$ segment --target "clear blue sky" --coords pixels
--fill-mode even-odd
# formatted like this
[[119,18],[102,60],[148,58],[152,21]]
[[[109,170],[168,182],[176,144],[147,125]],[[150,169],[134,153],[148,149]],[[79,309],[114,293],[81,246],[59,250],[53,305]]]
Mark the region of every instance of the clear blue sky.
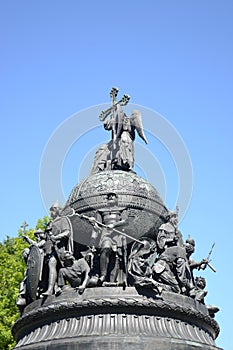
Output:
[[[183,140],[189,153],[193,169],[193,194],[188,210],[180,225],[184,236],[191,235],[196,239],[197,247],[194,257],[198,260],[207,255],[212,243],[216,243],[212,261],[217,270],[216,274],[206,270],[203,274],[207,281],[207,303],[218,305],[221,309],[216,318],[222,330],[216,344],[226,350],[232,350],[232,322],[233,306],[231,292],[233,287],[231,263],[232,249],[232,200],[233,138],[232,134],[233,104],[233,1],[204,0],[176,1],[171,0],[127,1],[34,1],[9,1],[0,2],[0,58],[1,172],[1,216],[0,237],[2,242],[6,235],[15,236],[24,219],[33,227],[38,219],[47,214],[40,194],[39,177],[41,160],[46,144],[57,127],[75,113],[99,104],[110,102],[108,94],[111,86],[118,86],[121,94],[126,93],[131,94],[131,102],[156,111],[172,124]],[[62,184],[66,197],[78,180],[77,174],[88,150],[110,137],[101,129],[73,145],[67,155],[62,168]],[[169,208],[173,207],[177,190],[177,179],[174,162],[163,149],[163,144],[151,140],[148,148],[158,159],[165,177],[167,186],[166,203]],[[53,170],[52,166],[48,170],[49,179]],[[98,123],[98,115],[93,115],[94,120]],[[79,122],[85,125],[85,117]]]

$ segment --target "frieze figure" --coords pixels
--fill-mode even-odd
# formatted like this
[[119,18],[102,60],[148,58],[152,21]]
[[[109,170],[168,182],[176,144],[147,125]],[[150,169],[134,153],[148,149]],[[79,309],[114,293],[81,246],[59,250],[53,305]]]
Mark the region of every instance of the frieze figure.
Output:
[[198,262],[190,258],[191,256],[195,251],[195,240],[189,237],[189,238],[186,239],[185,246],[188,260],[191,271],[192,271],[195,269],[201,270],[199,269],[206,270],[204,269],[208,266],[213,272],[217,272],[216,271],[212,265],[210,263],[210,256],[213,250],[215,244],[213,244],[207,258],[205,258]]
[[157,245],[158,249],[160,252],[164,251],[167,247],[176,244],[182,247],[183,243],[182,235],[178,228],[178,209],[175,210],[177,211],[170,211],[167,217],[167,222],[161,225],[159,228],[157,236]]
[[58,286],[59,288],[55,294],[59,294],[63,290],[66,285],[66,281],[70,283],[71,287],[76,288],[82,294],[87,285],[89,280],[89,275],[91,267],[91,252],[84,254],[83,252],[83,257],[77,260],[76,260],[71,252],[65,251],[62,258],[63,262],[63,267],[59,269],[58,278]]
[[107,227],[102,227],[101,237],[99,242],[100,250],[100,283],[102,283],[106,280],[108,272],[110,274],[109,278],[110,282],[126,283],[126,276],[125,278],[126,268],[125,264],[126,254],[127,250],[125,237],[119,234],[115,229],[125,226],[126,220],[122,219],[120,212],[116,211],[117,212],[102,212],[102,221]]
[[92,217],[87,217],[81,214],[81,217],[88,220],[93,225],[92,235],[90,241],[90,247],[98,247],[99,253],[99,285],[106,284],[107,282],[119,284],[126,284],[127,246],[126,240],[123,232],[119,231],[118,228],[123,227],[127,224],[127,220],[121,218],[121,211],[111,208],[111,210],[106,210],[96,213],[96,218]]
[[155,259],[157,255],[157,249],[155,240],[142,239],[141,243],[135,242],[134,243],[131,249],[131,252],[129,256],[128,263],[128,269],[130,280],[130,284],[141,287],[145,287],[150,288],[157,292],[157,293],[161,294],[163,289],[162,285],[155,281],[153,277],[153,272],[152,267]]
[[99,253],[99,276],[98,285],[127,285],[127,265],[128,261],[127,246],[127,238],[136,242],[141,243],[140,241],[132,237],[125,232],[128,222],[128,215],[124,207],[120,207],[118,204],[117,194],[109,192],[107,196],[107,204],[105,208],[101,209],[96,212],[96,217],[91,217],[80,214],[80,218],[87,220],[93,226],[90,242],[90,246],[93,250],[96,247]]
[[90,175],[94,174],[94,173],[106,170],[110,170],[111,168],[110,152],[109,148],[109,144],[104,144],[100,146],[96,152],[93,165],[91,170]]
[[157,258],[152,268],[153,274],[154,279],[160,283],[164,284],[164,289],[172,291],[178,293],[187,293],[194,287],[190,270],[186,254],[186,251],[184,247],[176,245],[167,247]]
[[[96,217],[92,217],[78,214],[73,211],[73,215],[77,215],[82,219],[87,219],[93,228],[89,248],[90,255],[92,262],[88,264],[86,258],[75,260],[72,250],[67,248],[72,247],[71,238],[72,230],[69,218],[60,215],[61,209],[57,201],[51,208],[52,221],[47,226],[45,231],[39,229],[35,233],[35,241],[23,234],[24,239],[31,245],[23,251],[27,267],[25,277],[22,282],[17,303],[21,308],[37,298],[60,292],[67,282],[81,292],[87,287],[122,285],[134,285],[152,289],[161,294],[162,290],[166,290],[187,295],[203,303],[206,292],[203,286],[205,281],[201,278],[195,279],[193,275],[193,269],[205,269],[208,265],[215,271],[209,263],[212,248],[207,259],[203,259],[199,262],[192,260],[191,256],[195,250],[195,241],[189,237],[183,245],[182,233],[178,229],[177,209],[174,213],[170,210],[167,222],[159,227],[156,240],[148,239],[138,240],[127,235],[125,231],[128,219],[124,207],[119,207],[117,194],[109,192],[107,196],[107,206],[103,209],[96,212]],[[135,240],[128,257],[127,251],[127,237]],[[35,259],[38,272],[33,270]],[[93,267],[93,257],[99,256],[95,259]],[[92,271],[99,271],[94,275]]]
[[204,304],[204,299],[208,292],[205,289],[206,285],[206,281],[204,277],[199,276],[195,278],[194,283],[194,288],[189,292],[189,296],[200,302]]
[[72,232],[72,228],[69,219],[65,216],[61,216],[61,208],[58,202],[56,202],[51,206],[50,211],[51,217],[52,219],[47,226],[46,231],[48,235],[46,250],[46,257],[48,268],[48,286],[47,291],[43,292],[43,296],[53,295],[54,291],[54,287],[56,286],[57,276],[57,272],[59,268],[63,265],[62,259],[63,255],[66,250],[73,251]]
[[203,269],[203,271],[206,267],[208,262],[206,259],[202,259],[202,260],[198,262],[192,259],[191,260],[191,256],[195,251],[195,240],[189,237],[189,238],[186,239],[185,245],[186,253],[190,269],[192,274],[194,269],[199,269],[197,270]]
[[25,233],[22,236],[25,242],[29,243],[31,245],[23,250],[22,255],[27,266],[25,273],[24,278],[20,284],[20,288],[17,301],[16,303],[21,313],[26,305],[40,296],[39,284],[43,282],[43,274],[44,250],[46,239],[46,233],[41,229],[39,229],[34,232],[35,240],[30,239]]

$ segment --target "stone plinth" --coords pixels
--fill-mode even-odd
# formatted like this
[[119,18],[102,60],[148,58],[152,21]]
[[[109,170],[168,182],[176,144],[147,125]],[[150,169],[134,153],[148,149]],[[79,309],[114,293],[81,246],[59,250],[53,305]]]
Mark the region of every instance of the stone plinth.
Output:
[[32,303],[25,309],[24,313],[13,327],[13,333],[17,341],[16,350],[50,350],[54,349],[59,350],[63,349],[74,350],[88,349],[117,350],[125,349],[130,350],[177,350],[218,349],[215,344],[215,339],[219,332],[219,327],[215,320],[209,316],[207,308],[203,305],[188,297],[173,293],[163,292],[161,296],[156,295],[151,292],[137,290],[133,287],[128,287],[124,290],[120,287],[103,287],[86,289],[82,295],[68,287],[59,297],[51,296],[44,300],[40,299]]

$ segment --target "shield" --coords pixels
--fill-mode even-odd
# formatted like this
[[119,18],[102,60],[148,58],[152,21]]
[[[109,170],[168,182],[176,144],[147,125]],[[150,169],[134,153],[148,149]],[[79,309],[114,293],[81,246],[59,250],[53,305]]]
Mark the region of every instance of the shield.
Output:
[[162,260],[161,260],[159,261],[158,261],[154,264],[153,269],[153,270],[156,274],[160,274],[164,271],[166,266],[166,262]]
[[37,294],[37,290],[39,282],[41,279],[42,270],[43,264],[43,255],[38,247],[39,246],[33,245],[30,249],[30,251],[27,262],[27,277],[26,282],[27,292],[32,300],[32,301],[36,300]]

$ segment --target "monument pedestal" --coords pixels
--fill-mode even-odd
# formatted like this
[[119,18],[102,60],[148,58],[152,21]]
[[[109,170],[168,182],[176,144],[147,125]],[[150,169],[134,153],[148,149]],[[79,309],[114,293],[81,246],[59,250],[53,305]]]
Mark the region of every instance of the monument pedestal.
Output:
[[188,297],[173,293],[163,292],[160,297],[149,290],[139,290],[134,287],[127,287],[124,291],[123,287],[103,287],[86,289],[82,295],[73,289],[68,287],[60,296],[50,296],[45,299],[37,300],[26,307],[24,313],[13,327],[13,333],[17,341],[16,350],[53,350],[79,350],[84,349],[119,350],[123,349],[132,350],[178,350],[218,349],[214,341],[219,331],[218,325],[214,319],[209,316],[206,306]]

